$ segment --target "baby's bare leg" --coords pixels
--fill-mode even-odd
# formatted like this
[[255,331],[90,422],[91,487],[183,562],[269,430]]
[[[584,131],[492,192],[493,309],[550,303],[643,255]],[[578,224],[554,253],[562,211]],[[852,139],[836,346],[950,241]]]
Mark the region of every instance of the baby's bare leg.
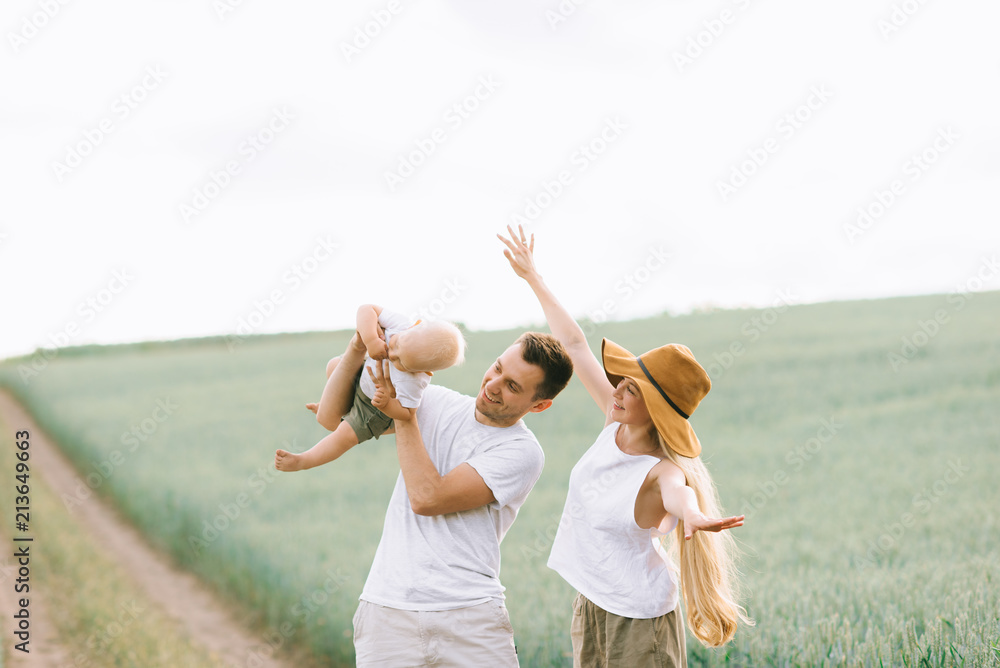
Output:
[[297,454],[278,449],[276,453],[275,460],[275,468],[281,471],[290,472],[308,469],[325,464],[338,458],[358,443],[358,439],[354,431],[346,421],[342,421],[336,429],[307,451]]
[[[328,380],[337,366],[342,358],[338,356],[328,361],[326,372],[326,376]],[[319,403],[307,403],[306,408],[312,412],[317,414]]]
[[362,367],[364,363],[366,349],[359,336],[356,332],[342,356],[335,365],[331,359],[332,369],[328,363],[329,376],[317,409],[317,421],[332,432],[337,428],[342,416],[348,412],[353,402],[355,378]]

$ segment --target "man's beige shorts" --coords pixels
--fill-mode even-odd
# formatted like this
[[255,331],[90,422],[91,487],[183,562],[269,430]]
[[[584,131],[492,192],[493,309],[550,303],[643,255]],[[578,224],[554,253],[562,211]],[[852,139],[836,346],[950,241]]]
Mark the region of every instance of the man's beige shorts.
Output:
[[380,606],[362,600],[354,617],[354,640],[357,668],[397,668],[423,666],[465,668],[482,666],[492,668],[518,667],[511,625],[507,611],[502,601],[493,600],[476,606],[442,611],[408,611]]
[[573,618],[571,626],[571,636],[575,668],[687,668],[685,635],[680,606],[663,616],[652,619],[634,619],[622,617],[604,610],[579,593],[573,603]]

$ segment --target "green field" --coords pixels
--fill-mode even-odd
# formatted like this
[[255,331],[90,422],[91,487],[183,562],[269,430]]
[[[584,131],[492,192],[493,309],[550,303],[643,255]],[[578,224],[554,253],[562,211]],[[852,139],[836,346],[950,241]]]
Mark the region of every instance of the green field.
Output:
[[[690,665],[1000,666],[1000,327],[1000,292],[796,306],[783,311],[723,311],[586,327],[593,347],[606,335],[637,353],[671,341],[686,343],[713,376],[713,389],[693,419],[727,511],[747,513],[747,523],[735,533],[744,552],[743,571],[754,628],[742,628],[729,648],[707,651],[688,636]],[[0,366],[0,382],[14,390],[82,471],[78,490],[62,490],[64,505],[91,491],[108,496],[156,543],[272,632],[261,635],[273,645],[304,645],[332,664],[352,664],[351,619],[380,534],[385,506],[398,471],[391,437],[363,444],[329,467],[283,475],[271,469],[275,448],[305,450],[324,433],[302,405],[320,396],[326,359],[344,349],[347,332],[250,338],[231,350],[223,339],[59,351],[55,357],[8,360]],[[546,450],[546,468],[503,545],[502,575],[523,666],[569,666],[569,612],[573,591],[544,565],[561,510],[570,469],[604,422],[575,379],[549,412],[526,418]],[[466,365],[435,375],[435,382],[474,394],[486,367],[516,336],[518,332],[471,333]]]

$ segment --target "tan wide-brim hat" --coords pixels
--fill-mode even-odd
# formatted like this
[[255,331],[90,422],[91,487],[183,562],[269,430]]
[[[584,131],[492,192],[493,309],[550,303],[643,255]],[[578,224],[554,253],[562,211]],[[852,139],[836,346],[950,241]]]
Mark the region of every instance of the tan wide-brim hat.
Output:
[[612,385],[617,386],[624,376],[639,384],[643,399],[658,432],[675,452],[686,457],[698,457],[701,452],[701,445],[688,419],[711,388],[711,379],[686,346],[679,344],[669,344],[645,353],[637,357],[624,348],[605,338],[602,342],[602,354],[604,369]]

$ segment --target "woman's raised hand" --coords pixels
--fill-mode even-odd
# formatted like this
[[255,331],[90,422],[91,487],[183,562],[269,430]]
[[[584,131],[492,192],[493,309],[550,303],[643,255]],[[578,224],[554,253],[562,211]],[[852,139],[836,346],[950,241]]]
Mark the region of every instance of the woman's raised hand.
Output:
[[509,239],[500,234],[496,235],[507,247],[504,253],[512,268],[519,277],[526,279],[531,275],[537,273],[533,259],[534,235],[532,234],[529,242],[526,238],[523,227],[519,225],[517,236],[509,224],[507,228],[510,235]]

